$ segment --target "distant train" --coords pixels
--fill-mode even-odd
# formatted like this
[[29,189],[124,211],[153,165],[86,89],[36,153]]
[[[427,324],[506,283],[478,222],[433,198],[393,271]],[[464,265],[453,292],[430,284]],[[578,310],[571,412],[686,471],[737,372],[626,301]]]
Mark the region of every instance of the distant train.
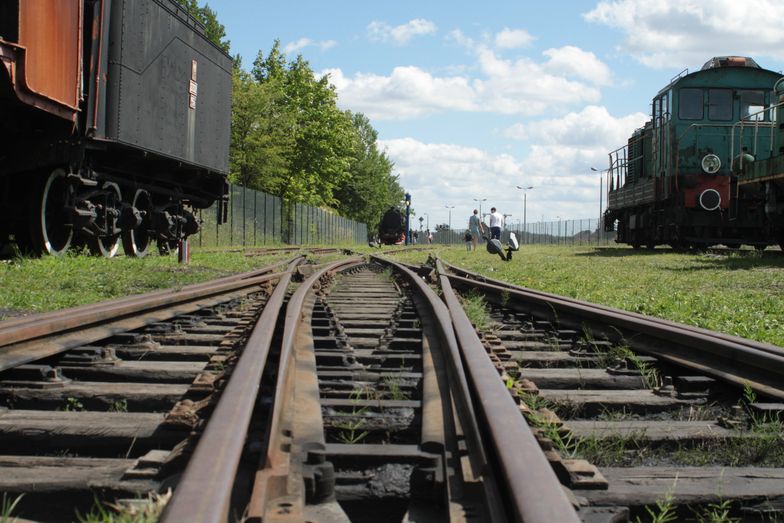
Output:
[[[698,72],[684,71],[658,92],[652,103],[651,120],[632,134],[626,145],[610,153],[608,175],[608,208],[604,215],[605,231],[617,230],[616,241],[638,248],[667,244],[677,248],[700,248],[718,244],[736,247],[745,244],[761,248],[781,241],[781,225],[775,225],[768,210],[772,197],[781,193],[781,183],[740,168],[744,160],[753,162],[762,171],[763,162],[772,161],[773,149],[758,146],[775,140],[772,113],[764,109],[779,101],[772,91],[782,74],[763,69],[751,58],[731,56],[711,58]],[[747,132],[752,123],[754,132]]]
[[405,216],[400,210],[395,207],[391,207],[383,216],[379,225],[379,241],[385,245],[397,245],[405,243]]
[[222,201],[227,188],[232,58],[208,40],[203,27],[174,0],[3,0],[0,4],[0,218],[0,245],[15,241],[21,250],[41,254],[61,254],[74,245],[84,245],[95,253],[111,258],[122,241],[126,255],[143,256],[155,242],[163,251],[199,229],[193,211]]

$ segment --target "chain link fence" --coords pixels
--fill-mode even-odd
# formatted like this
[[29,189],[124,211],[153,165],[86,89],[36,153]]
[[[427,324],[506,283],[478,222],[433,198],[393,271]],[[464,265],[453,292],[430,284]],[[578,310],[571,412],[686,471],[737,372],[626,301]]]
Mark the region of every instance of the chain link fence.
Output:
[[219,225],[217,201],[212,207],[197,212],[197,218],[201,223],[200,231],[190,238],[191,245],[199,247],[242,246],[259,246],[279,244],[301,245],[312,244],[330,245],[341,244],[358,244],[367,242],[367,229],[366,225],[308,205],[297,203],[286,204],[281,198],[258,191],[239,186],[231,185],[226,213],[226,222]]
[[[599,225],[599,219],[588,219],[563,220],[555,221],[527,223],[525,227],[520,224],[512,224],[502,230],[501,241],[505,244],[508,240],[510,233],[514,232],[518,241],[521,245],[528,244],[595,245],[607,245],[614,244],[615,236],[615,231],[605,232]],[[465,243],[465,235],[466,229],[454,229],[450,230],[438,230],[433,232],[433,243],[440,244],[460,244]],[[419,238],[424,238],[424,234],[420,234]]]

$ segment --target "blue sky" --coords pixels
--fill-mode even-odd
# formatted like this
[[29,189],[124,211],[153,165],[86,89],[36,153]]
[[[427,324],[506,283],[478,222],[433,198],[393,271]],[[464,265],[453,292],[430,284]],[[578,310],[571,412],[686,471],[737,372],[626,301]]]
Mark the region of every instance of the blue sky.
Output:
[[522,192],[515,186],[533,186],[527,197],[527,221],[596,218],[599,213],[599,175],[589,168],[606,169],[608,152],[622,145],[630,133],[646,121],[651,97],[682,69],[696,70],[712,56],[735,54],[753,56],[765,69],[784,70],[784,2],[769,0],[715,0],[519,1],[449,2],[444,0],[377,2],[347,0],[274,2],[259,0],[208,0],[226,29],[233,55],[239,53],[248,69],[259,50],[267,53],[276,37],[292,59],[301,53],[318,74],[328,74],[338,91],[340,107],[365,113],[379,132],[380,144],[394,162],[402,186],[412,194],[414,208],[434,226],[448,221],[448,206],[452,206],[452,227],[463,227],[477,200],[486,198],[482,211],[494,205],[514,223],[523,218]]

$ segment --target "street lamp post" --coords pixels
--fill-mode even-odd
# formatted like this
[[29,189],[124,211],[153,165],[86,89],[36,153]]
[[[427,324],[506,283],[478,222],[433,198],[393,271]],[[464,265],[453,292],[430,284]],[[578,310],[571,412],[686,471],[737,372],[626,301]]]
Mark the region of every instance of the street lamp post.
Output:
[[423,213],[423,214],[427,219],[426,226],[426,230],[430,231],[429,230],[429,214],[427,213]]
[[[601,170],[591,167],[591,170],[595,172],[599,172],[600,185],[599,212],[599,216],[597,224],[597,243],[599,243],[601,232],[601,225],[603,213],[603,180],[602,173],[607,172],[609,173],[610,169]],[[609,189],[609,182],[608,187]]]
[[479,202],[479,208],[480,220],[483,220],[482,207],[482,202],[486,201],[488,199],[486,198],[479,199],[475,198],[474,197],[473,201]]
[[449,213],[448,225],[449,231],[449,236],[451,239],[451,213],[455,206],[453,206],[445,205],[445,208],[447,208]]
[[[526,218],[527,206],[527,190],[530,190],[534,188],[533,186],[524,187],[517,184],[516,188],[522,190],[524,195],[523,219],[523,232],[524,238],[527,236],[526,226],[527,226]],[[524,239],[523,243],[527,243],[528,242]]]

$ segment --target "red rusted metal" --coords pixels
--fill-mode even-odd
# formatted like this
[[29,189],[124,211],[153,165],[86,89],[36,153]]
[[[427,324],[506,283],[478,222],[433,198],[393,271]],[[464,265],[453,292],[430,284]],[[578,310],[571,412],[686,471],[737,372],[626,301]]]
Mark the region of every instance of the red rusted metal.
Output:
[[19,4],[19,42],[0,41],[0,57],[8,72],[13,89],[21,102],[75,122],[81,96],[82,56],[83,2],[79,0],[21,0]]

